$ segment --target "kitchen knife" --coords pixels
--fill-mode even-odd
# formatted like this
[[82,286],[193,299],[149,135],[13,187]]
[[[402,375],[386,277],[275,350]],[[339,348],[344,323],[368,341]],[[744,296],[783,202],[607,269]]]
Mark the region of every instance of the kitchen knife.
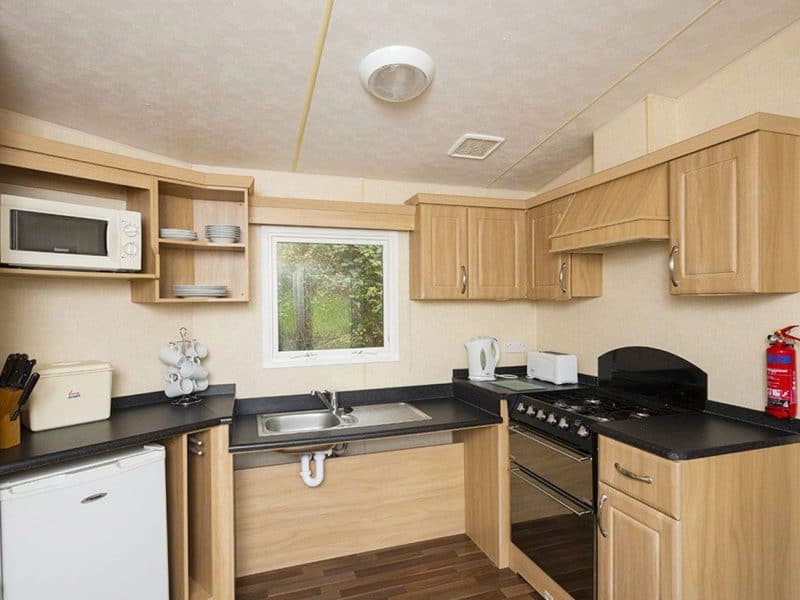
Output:
[[16,353],[13,353],[8,355],[2,370],[0,373],[0,388],[6,387],[9,378],[12,372],[17,360],[18,356]]
[[27,381],[31,374],[32,370],[36,363],[36,359],[30,359],[32,360],[27,360],[23,363],[18,376],[16,380],[11,382],[9,386],[15,389],[23,389]]
[[20,416],[22,408],[27,402],[40,377],[40,373],[33,373],[28,379],[18,401],[17,407],[10,417],[11,422],[15,420]]

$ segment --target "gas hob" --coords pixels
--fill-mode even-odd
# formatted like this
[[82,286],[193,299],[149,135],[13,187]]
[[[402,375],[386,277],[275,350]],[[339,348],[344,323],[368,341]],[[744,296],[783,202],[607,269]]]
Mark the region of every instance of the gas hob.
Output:
[[608,392],[599,388],[581,388],[573,390],[544,392],[519,397],[512,408],[511,419],[539,431],[546,433],[587,451],[591,450],[591,423],[627,419],[640,419],[656,416],[674,414],[679,411],[662,405],[657,406],[632,396],[628,396],[614,392]]

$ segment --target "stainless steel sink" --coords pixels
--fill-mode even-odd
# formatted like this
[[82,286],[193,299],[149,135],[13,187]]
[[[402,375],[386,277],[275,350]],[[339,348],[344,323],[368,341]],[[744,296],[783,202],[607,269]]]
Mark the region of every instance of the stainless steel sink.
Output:
[[409,404],[404,402],[391,403],[359,406],[353,408],[352,412],[345,416],[345,418],[354,418],[357,422],[351,426],[365,427],[392,424],[425,420],[432,418],[424,412]]
[[305,411],[289,413],[261,414],[257,418],[259,436],[264,437],[274,435],[357,428],[377,426],[432,419],[426,413],[405,402],[388,403],[353,407],[351,412],[340,417],[326,410],[322,411]]
[[258,415],[259,436],[319,431],[335,428],[341,424],[341,419],[329,411],[304,411],[302,412],[277,414],[269,415]]

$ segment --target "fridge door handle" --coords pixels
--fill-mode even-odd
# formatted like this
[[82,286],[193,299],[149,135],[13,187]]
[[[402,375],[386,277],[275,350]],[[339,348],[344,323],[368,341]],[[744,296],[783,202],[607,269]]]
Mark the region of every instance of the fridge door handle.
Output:
[[95,502],[104,498],[109,494],[106,492],[101,492],[99,493],[93,494],[81,500],[81,504],[87,504]]

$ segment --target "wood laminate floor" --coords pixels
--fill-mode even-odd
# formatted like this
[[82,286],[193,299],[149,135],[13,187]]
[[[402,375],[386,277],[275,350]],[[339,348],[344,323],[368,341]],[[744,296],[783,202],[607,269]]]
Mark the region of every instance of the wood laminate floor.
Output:
[[541,599],[539,595],[523,580],[508,569],[498,570],[467,536],[460,535],[327,560],[239,578],[236,583],[236,600],[306,600],[352,599],[367,600],[445,600],[468,599],[474,600]]

